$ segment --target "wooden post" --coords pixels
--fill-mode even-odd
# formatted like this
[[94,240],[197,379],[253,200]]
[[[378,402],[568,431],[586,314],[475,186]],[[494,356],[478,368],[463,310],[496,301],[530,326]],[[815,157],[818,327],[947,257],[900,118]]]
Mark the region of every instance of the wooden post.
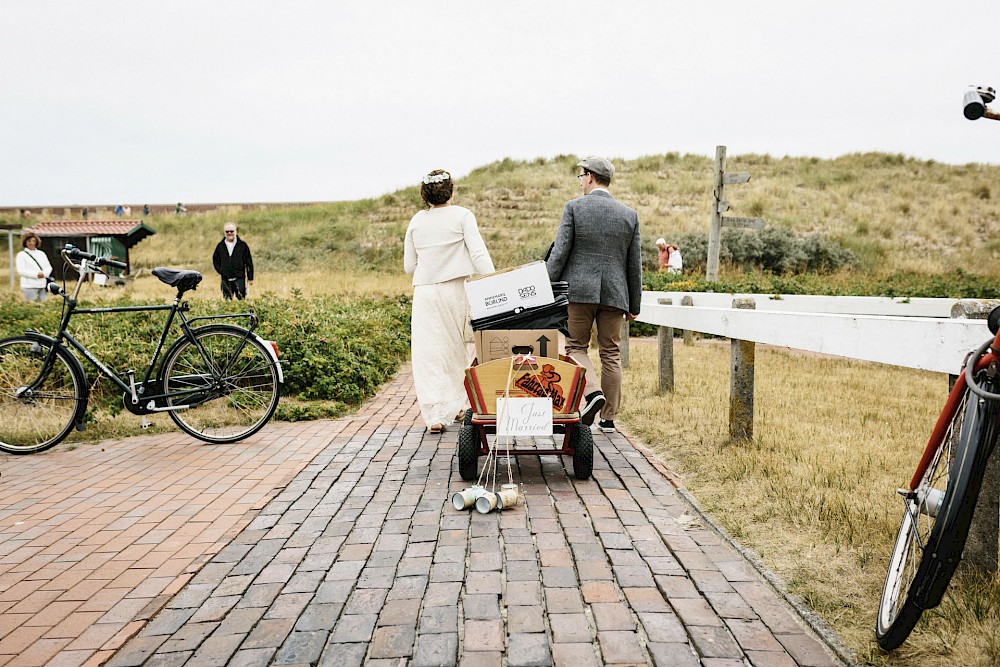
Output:
[[[990,575],[996,574],[998,570],[998,540],[1000,540],[1000,456],[991,456],[985,469],[982,487],[973,516],[963,557],[963,566],[979,574]],[[969,300],[959,300],[952,308],[951,314],[953,318],[974,319],[985,319],[993,308],[1000,305],[999,301]],[[955,376],[950,376],[949,389],[953,385]],[[984,341],[989,334],[984,325]]]
[[[658,394],[672,393],[674,388],[673,343],[674,333],[672,327],[666,326],[659,326],[657,332],[658,350],[659,354],[658,363]],[[672,305],[672,298],[658,298],[658,305]]]
[[706,278],[708,282],[714,282],[718,280],[718,272],[721,247],[721,231],[723,227],[743,227],[760,229],[765,226],[766,222],[763,218],[724,216],[722,214],[730,209],[730,203],[724,199],[724,186],[748,183],[751,177],[750,172],[743,172],[725,173],[726,146],[717,146],[709,237],[707,251]]
[[10,279],[10,285],[13,289],[15,285],[15,278],[16,270],[14,258],[14,230],[9,228],[8,233],[9,259],[10,263],[9,267]]
[[[694,336],[692,330],[683,330],[682,334],[684,346],[694,346]],[[693,299],[689,294],[681,298],[681,306],[693,306]]]
[[[729,428],[731,440],[751,440],[753,436],[754,372],[755,344],[751,342],[731,339],[731,375]],[[733,300],[733,308],[746,309],[755,309],[755,301],[751,298],[739,298]]]
[[721,247],[721,236],[722,220],[719,203],[723,200],[723,177],[725,170],[725,164],[726,146],[717,146],[716,151],[712,207],[707,255],[706,281],[713,282],[718,280],[719,259]]
[[623,320],[621,331],[621,337],[620,348],[622,368],[628,368],[630,364],[630,322],[627,318]]

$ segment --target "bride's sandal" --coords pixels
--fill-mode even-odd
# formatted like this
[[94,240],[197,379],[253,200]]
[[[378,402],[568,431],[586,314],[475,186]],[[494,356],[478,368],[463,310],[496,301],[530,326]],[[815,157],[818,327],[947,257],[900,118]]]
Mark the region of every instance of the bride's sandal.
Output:
[[439,434],[445,432],[446,428],[443,424],[435,424],[428,427],[428,432],[434,434]]

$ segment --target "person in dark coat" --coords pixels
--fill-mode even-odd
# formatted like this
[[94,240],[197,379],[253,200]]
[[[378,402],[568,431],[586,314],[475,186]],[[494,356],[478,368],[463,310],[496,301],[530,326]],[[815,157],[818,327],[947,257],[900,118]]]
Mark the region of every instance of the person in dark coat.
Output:
[[224,298],[228,300],[234,297],[241,300],[247,296],[247,285],[253,285],[254,275],[254,269],[251,252],[247,244],[241,239],[237,237],[237,228],[235,222],[227,222],[224,226],[224,238],[217,244],[213,256],[213,264],[216,271],[221,277],[221,290]]
[[[546,266],[551,280],[569,282],[567,354],[586,370],[585,397],[580,409],[582,422],[592,424],[598,411],[601,415],[600,428],[608,433],[616,431],[615,419],[620,405],[622,377],[620,341],[623,320],[633,320],[639,314],[642,291],[642,274],[638,212],[613,199],[608,189],[614,174],[614,166],[606,158],[587,157],[576,165],[582,169],[578,176],[584,196],[567,202]],[[596,324],[601,369],[600,383],[596,383],[596,374],[587,352],[590,345],[592,328]]]

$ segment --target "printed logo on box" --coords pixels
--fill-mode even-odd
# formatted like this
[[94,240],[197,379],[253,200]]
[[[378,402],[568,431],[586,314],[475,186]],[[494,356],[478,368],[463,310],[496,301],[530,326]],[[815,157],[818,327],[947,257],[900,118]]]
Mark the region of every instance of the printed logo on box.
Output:
[[492,295],[485,298],[485,305],[488,309],[502,304],[508,300],[506,293],[500,293],[498,294]]
[[518,288],[518,292],[520,299],[524,300],[533,298],[537,296],[537,287],[532,284],[525,287]]

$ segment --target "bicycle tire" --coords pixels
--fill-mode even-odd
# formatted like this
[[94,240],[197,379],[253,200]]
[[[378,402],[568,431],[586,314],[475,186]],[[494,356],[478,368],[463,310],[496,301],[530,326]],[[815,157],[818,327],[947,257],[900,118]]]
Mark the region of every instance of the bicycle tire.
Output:
[[[194,330],[194,336],[209,358],[205,359],[198,347],[189,338],[182,338],[173,345],[164,362],[162,376],[166,407],[188,407],[168,412],[172,420],[185,432],[202,441],[217,444],[238,442],[258,432],[274,414],[279,400],[279,376],[275,361],[255,336],[249,335],[245,329],[230,325],[211,325]],[[168,396],[181,391],[190,392],[185,396]],[[223,371],[224,376],[216,380],[216,376]]]
[[21,336],[0,340],[0,450],[14,454],[30,454],[49,449],[64,439],[81,419],[86,406],[87,384],[79,363],[68,351],[61,347],[56,348],[52,363],[38,387],[28,388],[43,371],[52,342],[29,336]]
[[[912,497],[904,497],[904,511],[884,584],[876,622],[876,641],[886,651],[895,649],[907,639],[924,611],[938,605],[959,564],[980,489],[986,464],[996,442],[998,404],[978,397],[966,388],[945,434],[942,444]],[[992,381],[984,380],[983,384],[992,390]]]

